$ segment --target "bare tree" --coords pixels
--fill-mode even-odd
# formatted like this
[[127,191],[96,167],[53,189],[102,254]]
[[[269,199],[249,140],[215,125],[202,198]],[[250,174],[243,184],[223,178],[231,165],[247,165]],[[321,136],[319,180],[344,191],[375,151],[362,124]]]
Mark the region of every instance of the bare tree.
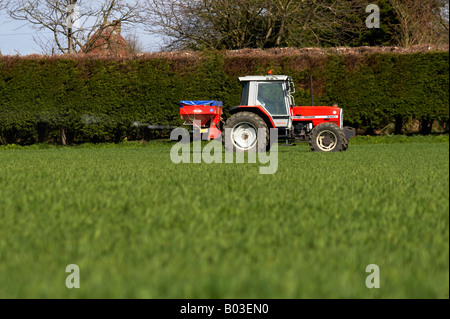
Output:
[[129,34],[125,36],[125,39],[128,44],[132,54],[139,54],[144,52],[144,47],[142,43],[136,33],[132,33],[134,34]]
[[449,0],[445,0],[447,1],[443,1],[440,17],[440,22],[442,26],[447,32],[448,34],[449,30]]
[[348,35],[365,27],[361,24],[355,24],[351,17],[361,11],[362,7],[361,1],[331,0],[312,0],[306,1],[284,0],[277,0],[279,10],[278,19],[282,22],[277,35],[277,40],[276,45],[280,46],[282,37],[286,38],[285,44],[289,46],[320,46],[325,43],[333,45],[340,45],[344,44]]
[[52,35],[52,39],[36,40],[41,47],[54,52],[55,50],[60,53],[73,53],[80,50],[87,53],[95,48],[96,39],[103,37],[106,41],[110,40],[111,32],[103,32],[121,23],[138,24],[147,20],[142,5],[141,0],[130,1],[122,0],[104,0],[100,1],[88,0],[19,0],[17,1],[11,1],[7,7],[9,16],[16,20],[21,20],[30,23],[35,29],[51,31]]
[[9,1],[10,0],[0,0],[0,10],[3,10],[7,5]]
[[327,34],[329,39],[339,42],[340,38],[349,30],[353,30],[356,26],[350,23],[348,17],[359,9],[355,5],[361,1],[331,0],[147,0],[148,7],[153,15],[152,23],[148,24],[152,31],[164,35],[169,41],[168,46],[174,48],[203,48],[201,47],[236,49],[251,47],[257,47],[261,48],[287,46],[300,46],[320,44],[324,40],[323,36]]
[[448,7],[448,1],[436,0],[417,0],[413,1],[407,0],[391,0],[391,3],[396,11],[400,23],[398,27],[398,41],[400,45],[407,47],[415,45],[432,44],[440,44],[448,42],[448,8],[447,11],[447,20],[445,17],[445,7]]
[[[7,4],[8,1],[9,3],[9,0],[0,0],[0,15],[5,8],[6,8]],[[2,56],[1,49],[0,51],[0,56]],[[2,24],[0,22],[0,28]]]

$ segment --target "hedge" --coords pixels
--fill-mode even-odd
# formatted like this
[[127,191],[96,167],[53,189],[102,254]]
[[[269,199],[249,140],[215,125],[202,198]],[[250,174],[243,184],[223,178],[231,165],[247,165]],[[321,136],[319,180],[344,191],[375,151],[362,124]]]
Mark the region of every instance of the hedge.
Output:
[[236,77],[253,74],[265,74],[269,68],[276,74],[287,74],[293,77],[297,87],[295,96],[297,105],[309,105],[309,74],[314,76],[315,101],[317,105],[329,105],[335,102],[344,108],[346,125],[357,127],[361,133],[370,134],[391,123],[395,123],[398,133],[408,120],[414,119],[422,123],[422,131],[430,133],[431,124],[435,121],[447,123],[449,119],[449,52],[438,52],[402,54],[390,53],[356,54],[294,55],[296,54],[263,56],[253,55],[231,55],[224,52],[214,52],[190,53],[174,55],[154,55],[122,59],[66,57],[14,57],[10,56],[0,57],[0,144],[32,144],[38,142],[74,143],[112,141],[119,142],[125,139],[151,139],[159,134],[147,128],[148,124],[168,126],[178,126],[182,123],[179,117],[179,100],[217,99],[224,102],[225,110],[240,103],[240,85]]

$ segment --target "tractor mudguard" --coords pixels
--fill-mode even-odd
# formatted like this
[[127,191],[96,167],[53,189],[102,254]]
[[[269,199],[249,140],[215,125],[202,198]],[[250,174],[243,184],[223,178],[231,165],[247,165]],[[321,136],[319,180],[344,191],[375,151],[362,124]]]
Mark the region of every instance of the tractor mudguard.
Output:
[[276,126],[271,115],[267,113],[267,112],[263,107],[258,105],[252,106],[248,106],[244,105],[246,106],[235,106],[228,109],[229,114],[234,114],[238,112],[245,111],[253,112],[260,116],[267,124],[269,128],[275,128],[276,130]]
[[344,135],[347,140],[351,138],[355,137],[356,133],[356,129],[352,127],[346,126],[344,127],[343,128]]

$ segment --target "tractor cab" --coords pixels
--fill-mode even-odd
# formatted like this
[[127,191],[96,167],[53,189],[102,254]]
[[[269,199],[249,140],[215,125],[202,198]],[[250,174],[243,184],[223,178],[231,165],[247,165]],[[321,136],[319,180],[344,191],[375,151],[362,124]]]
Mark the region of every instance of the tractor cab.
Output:
[[295,92],[295,87],[291,78],[291,77],[283,75],[280,76],[269,75],[265,76],[250,76],[240,77],[239,80],[242,84],[242,91],[240,107],[254,107],[258,108],[270,118],[274,127],[289,128],[292,126],[292,121],[290,118],[291,111],[290,110],[294,105],[294,99],[292,94]]
[[[295,106],[294,98],[295,86],[291,77],[284,75],[273,75],[270,70],[268,75],[262,76],[246,76],[238,78],[242,85],[242,93],[240,105],[228,109],[230,115],[223,128],[228,130],[228,139],[233,142],[232,150],[247,151],[253,149],[264,152],[264,147],[259,148],[257,141],[258,130],[263,129],[267,136],[270,129],[277,130],[279,140],[284,140],[286,145],[292,145],[292,141],[309,142],[312,150],[319,151],[345,151],[348,146],[348,139],[354,136],[354,129],[343,126],[343,109],[336,105],[328,106],[313,106],[312,83],[311,84],[311,106]],[[275,142],[267,139],[265,145]]]

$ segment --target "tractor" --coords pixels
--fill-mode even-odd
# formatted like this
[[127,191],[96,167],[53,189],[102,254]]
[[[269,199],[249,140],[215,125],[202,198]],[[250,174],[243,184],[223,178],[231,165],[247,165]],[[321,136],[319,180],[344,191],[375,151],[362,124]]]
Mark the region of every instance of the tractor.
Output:
[[[295,106],[294,98],[295,86],[291,77],[284,75],[272,75],[270,71],[267,76],[246,76],[238,78],[242,85],[242,91],[240,105],[232,107],[228,110],[229,116],[224,123],[222,119],[222,101],[180,101],[180,114],[186,125],[192,125],[202,134],[203,138],[209,140],[218,138],[225,134],[223,141],[227,140],[232,142],[224,145],[227,150],[234,151],[267,151],[275,141],[270,140],[269,129],[276,129],[278,133],[278,139],[284,141],[286,145],[291,146],[294,141],[308,142],[312,151],[332,152],[339,151],[346,151],[349,144],[349,139],[355,135],[355,129],[343,126],[343,109],[334,104],[330,106],[314,106],[311,80],[311,94],[312,106]],[[265,131],[266,140],[263,146],[259,145],[258,134],[261,130]]]

